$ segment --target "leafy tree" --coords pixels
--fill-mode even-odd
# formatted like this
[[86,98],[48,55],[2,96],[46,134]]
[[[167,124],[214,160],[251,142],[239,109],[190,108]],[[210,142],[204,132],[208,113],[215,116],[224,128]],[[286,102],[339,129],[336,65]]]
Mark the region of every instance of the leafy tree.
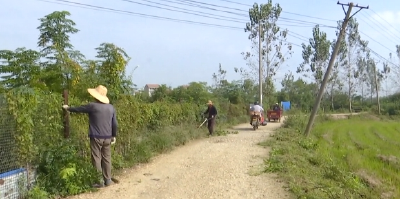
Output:
[[[343,40],[340,46],[340,48],[333,67],[332,70],[331,75],[328,81],[328,87],[330,88],[329,93],[330,102],[331,108],[333,111],[335,108],[335,102],[334,97],[337,92],[335,91],[339,90],[342,91],[343,83],[341,82],[340,75],[340,69],[345,66],[347,62],[346,57],[347,53],[345,52],[347,51],[346,44]],[[334,50],[336,41],[334,39],[331,46],[332,53]]]
[[96,49],[98,53],[96,57],[100,59],[97,65],[98,69],[97,70],[97,74],[100,78],[99,82],[109,88],[110,88],[110,96],[115,99],[121,94],[126,94],[131,92],[132,84],[129,80],[126,79],[125,70],[130,58],[125,51],[121,48],[111,43],[103,43]]
[[294,83],[294,76],[290,70],[289,72],[284,75],[286,76],[282,79],[281,83],[282,87],[280,95],[279,100],[284,101],[291,101],[291,98],[295,95],[297,94],[293,93],[292,94]]
[[243,97],[244,101],[250,102],[253,103],[256,99],[257,101],[257,96],[258,90],[257,85],[250,79],[243,79],[241,85],[242,83]]
[[220,88],[223,84],[225,81],[226,83],[226,77],[227,71],[223,69],[222,68],[221,64],[219,64],[219,68],[217,73],[213,73],[212,78],[214,82],[214,86],[213,84],[214,89],[216,89]]
[[391,71],[395,74],[392,76],[392,80],[395,85],[400,85],[400,81],[398,77],[400,76],[400,45],[396,45],[395,47],[396,49],[396,53],[394,57],[391,53],[389,54],[392,65],[391,63],[392,69]]
[[382,73],[382,81],[385,81],[386,85],[385,86],[386,96],[388,96],[388,85],[387,85],[390,72],[391,72],[391,69],[388,63],[386,62],[383,63],[383,68],[380,72],[381,75]]
[[155,89],[156,90],[152,93],[151,98],[153,102],[156,101],[169,101],[170,99],[170,93],[172,89],[167,86],[168,85],[162,84],[159,88]]
[[[297,73],[303,73],[305,77],[309,77],[307,73],[311,72],[314,81],[318,87],[321,83],[328,64],[330,46],[330,42],[327,38],[327,34],[319,30],[319,25],[316,25],[313,29],[313,38],[311,38],[308,45],[302,43],[303,52],[302,50],[303,61],[297,69]],[[305,67],[309,64],[309,68]]]
[[69,87],[72,79],[76,78],[75,75],[80,69],[79,64],[73,59],[70,57],[84,57],[79,52],[73,50],[73,46],[70,42],[70,34],[76,34],[79,30],[75,28],[76,23],[72,20],[67,18],[71,14],[67,11],[56,11],[40,19],[41,23],[38,29],[40,33],[38,45],[41,49],[41,52],[44,57],[48,58],[48,61],[44,63],[44,79],[51,92],[52,91],[60,92],[64,89]]
[[10,89],[19,87],[23,86],[39,88],[43,90],[46,88],[44,83],[42,81],[41,76],[40,57],[41,57],[40,53],[36,51],[23,48],[18,48],[14,51],[6,50],[0,50],[0,73],[4,74],[2,78],[1,83],[5,88]]
[[[346,48],[343,53],[346,53],[346,61],[343,66],[345,77],[348,96],[349,107],[349,111],[352,112],[352,97],[355,91],[354,91],[356,86],[356,82],[359,77],[359,72],[357,66],[357,61],[359,57],[363,56],[363,50],[367,44],[367,42],[362,40],[358,28],[359,24],[355,18],[351,18],[348,23],[346,29],[346,33],[344,41],[345,43],[344,47]],[[338,21],[338,28],[336,34],[338,35],[342,26],[343,21]]]
[[[245,32],[249,32],[249,38],[252,44],[251,51],[242,53],[243,56],[247,63],[248,68],[235,68],[235,72],[240,72],[245,79],[251,79],[255,82],[257,82],[259,75],[259,65],[258,67],[259,59],[259,53],[261,50],[262,56],[262,60],[261,60],[266,67],[262,67],[262,78],[266,83],[266,95],[269,96],[270,92],[271,78],[275,76],[280,67],[292,54],[292,45],[285,41],[289,30],[281,30],[277,23],[282,9],[279,4],[272,5],[272,0],[269,0],[267,4],[259,4],[255,3],[251,9],[249,9],[250,22],[246,24]],[[260,39],[262,43],[260,49]]]
[[367,67],[366,68],[369,75],[368,77],[369,77],[371,88],[371,103],[372,101],[372,93],[375,92],[377,101],[378,114],[381,114],[381,109],[379,97],[379,90],[381,86],[381,82],[383,78],[383,76],[377,68],[376,65],[377,65],[375,60],[371,58],[369,58],[366,62]]

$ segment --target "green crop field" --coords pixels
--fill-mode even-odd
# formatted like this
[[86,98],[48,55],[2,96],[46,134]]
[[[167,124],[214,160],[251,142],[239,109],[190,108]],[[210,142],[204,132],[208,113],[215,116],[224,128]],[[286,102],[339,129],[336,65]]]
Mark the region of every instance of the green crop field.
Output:
[[349,119],[335,120],[330,119],[317,122],[311,135],[307,138],[302,134],[302,128],[297,127],[305,124],[297,118],[288,118],[286,127],[279,130],[272,139],[261,144],[273,147],[269,158],[266,162],[266,172],[278,172],[287,183],[290,190],[299,198],[396,198],[400,198],[400,128],[400,124],[396,121],[360,116]]

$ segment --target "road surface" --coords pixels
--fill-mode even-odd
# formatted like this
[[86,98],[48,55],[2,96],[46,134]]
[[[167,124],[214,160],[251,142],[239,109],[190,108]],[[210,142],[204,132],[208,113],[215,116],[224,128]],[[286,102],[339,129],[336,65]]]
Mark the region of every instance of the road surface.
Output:
[[273,131],[281,124],[272,122],[266,126],[260,127],[257,131],[253,131],[249,123],[236,126],[232,128],[240,133],[231,135],[207,138],[191,142],[168,153],[157,156],[149,164],[143,164],[131,169],[126,170],[121,177],[119,176],[120,183],[101,189],[97,192],[91,193],[87,193],[75,196],[69,198],[73,199],[128,199],[132,198],[149,199],[205,199],[211,198],[226,199],[230,198],[235,199],[282,199],[289,198],[289,193],[283,189],[284,185],[272,174],[263,173],[262,170],[264,168],[263,161],[268,155],[269,150],[256,144],[267,139]]

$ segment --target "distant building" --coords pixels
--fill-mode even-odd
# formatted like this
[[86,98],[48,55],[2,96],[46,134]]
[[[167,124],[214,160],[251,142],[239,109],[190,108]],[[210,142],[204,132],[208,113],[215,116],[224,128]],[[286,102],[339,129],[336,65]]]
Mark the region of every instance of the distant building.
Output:
[[144,88],[144,93],[145,93],[149,96],[151,96],[154,91],[161,86],[158,84],[146,84]]
[[144,91],[141,89],[136,89],[138,90],[135,89],[133,93],[133,95],[138,95],[142,93]]

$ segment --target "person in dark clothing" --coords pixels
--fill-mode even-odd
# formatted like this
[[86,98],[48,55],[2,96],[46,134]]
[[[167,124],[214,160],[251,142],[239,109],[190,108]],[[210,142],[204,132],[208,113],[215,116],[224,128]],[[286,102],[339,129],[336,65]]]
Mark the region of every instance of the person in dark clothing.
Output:
[[280,107],[278,103],[277,103],[273,106],[273,110],[276,111],[280,111]]
[[70,107],[67,105],[63,105],[64,109],[71,112],[82,113],[87,113],[89,116],[89,133],[91,152],[91,157],[93,166],[97,169],[98,172],[102,173],[104,182],[93,185],[96,189],[104,186],[108,186],[112,184],[111,175],[111,170],[112,166],[111,161],[111,144],[114,144],[116,141],[117,129],[117,125],[116,112],[113,105],[109,104],[109,100],[107,96],[107,88],[101,85],[100,84],[97,88],[93,89],[88,89],[89,94],[96,99],[96,101],[79,107]]
[[208,125],[209,135],[213,135],[215,124],[215,118],[217,114],[217,110],[213,104],[211,100],[209,100],[207,104],[208,105],[208,109],[204,112],[204,114],[208,114]]

